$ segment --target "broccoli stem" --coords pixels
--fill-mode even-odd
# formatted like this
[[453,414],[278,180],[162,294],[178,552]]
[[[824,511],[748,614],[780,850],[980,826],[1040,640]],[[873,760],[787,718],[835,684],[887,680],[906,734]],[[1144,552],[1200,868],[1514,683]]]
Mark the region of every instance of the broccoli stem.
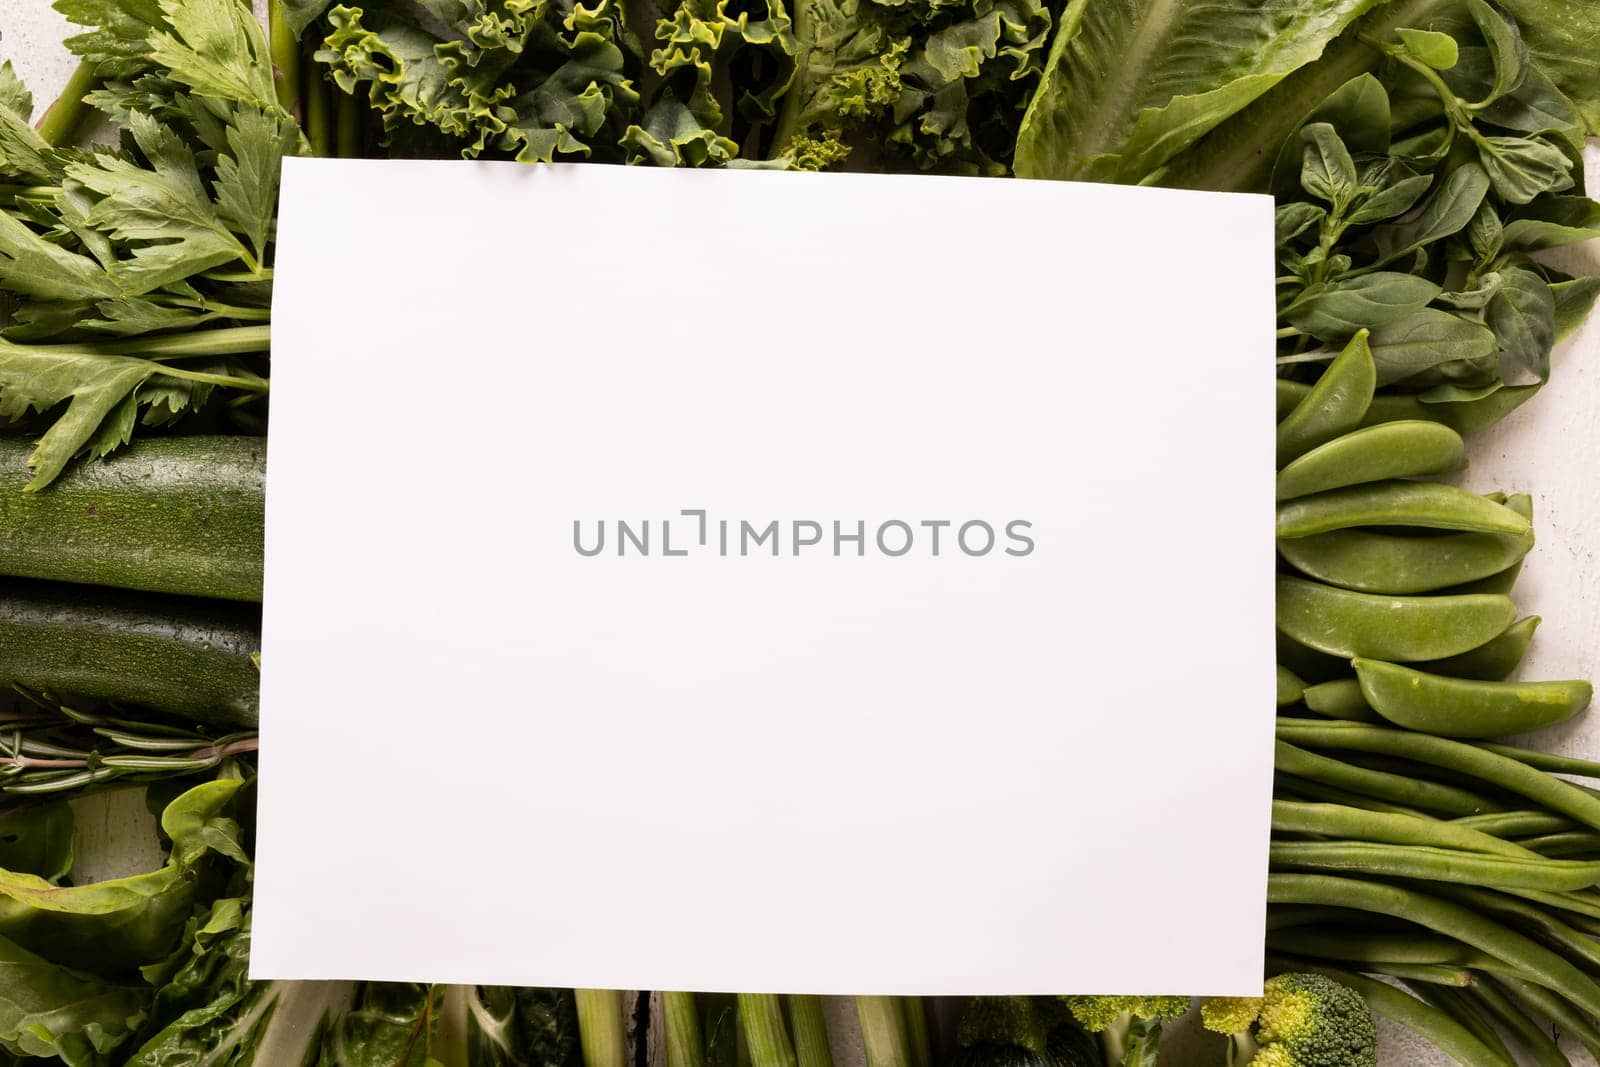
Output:
[[614,990],[575,989],[580,1041],[584,1067],[626,1067],[626,1037],[624,1028],[621,992]]
[[90,110],[84,98],[96,88],[100,80],[93,63],[86,59],[79,63],[59,96],[47,110],[37,127],[37,131],[46,143],[59,147],[70,143]]
[[821,998],[810,995],[790,995],[786,1000],[798,1067],[833,1067],[828,1031]]
[[752,1067],[796,1067],[796,1056],[788,1035],[780,997],[772,994],[738,994],[740,1018]]
[[856,1003],[867,1067],[910,1067],[911,1056],[903,1012],[898,998],[886,996],[856,996]]
[[694,994],[685,992],[665,991],[661,994],[664,1020],[664,1041],[667,1067],[705,1067],[705,1056],[699,1018],[699,1010]]

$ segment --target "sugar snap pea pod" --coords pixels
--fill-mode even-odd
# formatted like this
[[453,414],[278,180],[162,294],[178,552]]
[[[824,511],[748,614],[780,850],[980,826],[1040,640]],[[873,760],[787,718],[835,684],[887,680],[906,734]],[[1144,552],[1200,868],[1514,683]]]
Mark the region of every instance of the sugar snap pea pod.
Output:
[[1416,778],[1357,766],[1280,741],[1275,748],[1275,767],[1279,772],[1411,808],[1456,815],[1474,814],[1492,810],[1497,806],[1486,798],[1462,789]]
[[1280,707],[1297,703],[1306,687],[1304,682],[1288,669],[1279,663],[1277,667],[1277,685],[1276,704]]
[[1295,641],[1331,655],[1405,662],[1439,659],[1476,648],[1504,631],[1515,618],[1515,606],[1508,597],[1491,595],[1412,597],[1386,596],[1356,592],[1281,574],[1277,579],[1277,628]]
[[1295,408],[1277,426],[1277,462],[1280,467],[1299,456],[1357,427],[1373,398],[1376,385],[1376,369],[1367,338],[1367,330],[1357,333],[1338,356],[1334,358],[1317,382]]
[[1530,521],[1509,507],[1468,491],[1444,484],[1389,481],[1339,489],[1282,502],[1277,507],[1276,532],[1279,539],[1303,537],[1357,526],[1401,526],[1521,536],[1531,531]]
[[1276,417],[1280,421],[1293,411],[1311,390],[1311,385],[1284,379],[1278,379],[1276,383]]
[[1303,573],[1324,582],[1366,592],[1403,594],[1438,591],[1499,574],[1518,564],[1533,546],[1532,533],[1517,535],[1459,532],[1410,537],[1353,527],[1302,537],[1279,538],[1278,549],[1285,560]]
[[1307,452],[1284,467],[1277,475],[1277,499],[1282,500],[1362,483],[1417,477],[1461,469],[1466,465],[1464,442],[1458,433],[1443,424],[1420,420],[1402,420],[1354,430]]
[[1534,634],[1541,620],[1539,616],[1529,616],[1515,622],[1500,635],[1480,647],[1453,657],[1415,664],[1417,668],[1434,674],[1487,681],[1501,681],[1509,677],[1524,660]]
[[1349,871],[1377,877],[1416,879],[1507,889],[1536,889],[1555,893],[1586,888],[1600,881],[1600,862],[1514,858],[1423,846],[1401,846],[1371,842],[1319,841],[1272,841],[1269,858],[1274,869]]
[[1357,658],[1353,662],[1363,695],[1375,711],[1394,724],[1442,736],[1488,738],[1538,729],[1567,719],[1586,709],[1592,697],[1592,686],[1586,681],[1508,682],[1450,678],[1375,659]]
[[1275,872],[1269,875],[1268,903],[1333,905],[1400,916],[1440,934],[1453,937],[1517,969],[1525,977],[1545,987],[1558,990],[1590,1014],[1600,1014],[1600,985],[1562,956],[1526,936],[1452,902],[1406,888],[1340,876]]
[[1304,688],[1302,698],[1310,710],[1330,718],[1354,721],[1378,722],[1383,720],[1368,705],[1356,680],[1352,678],[1335,680]]
[[1507,386],[1476,400],[1439,403],[1424,403],[1412,395],[1382,394],[1375,396],[1362,421],[1362,425],[1373,425],[1384,422],[1415,419],[1436,421],[1448,426],[1465,436],[1481,431],[1501,420],[1532,397],[1540,387],[1536,384],[1525,386]]
[[[1499,573],[1446,590],[1451,593],[1486,593],[1509,594],[1513,588],[1522,568],[1523,560],[1520,559]],[[1490,494],[1501,497],[1501,502],[1530,521],[1530,535],[1531,539],[1532,499],[1528,494]]]

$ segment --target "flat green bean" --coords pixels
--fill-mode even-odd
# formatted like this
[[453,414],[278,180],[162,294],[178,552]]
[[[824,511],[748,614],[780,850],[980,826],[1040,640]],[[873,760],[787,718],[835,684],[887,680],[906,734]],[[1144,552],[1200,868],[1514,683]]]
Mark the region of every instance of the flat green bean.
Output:
[[1303,537],[1280,538],[1276,545],[1284,559],[1304,574],[1329,584],[1372,593],[1405,594],[1438,591],[1499,575],[1520,562],[1534,544],[1532,534],[1511,535],[1464,532],[1443,533],[1430,536],[1407,536],[1351,527]]
[[1359,723],[1280,717],[1277,722],[1277,736],[1286,743],[1310,748],[1368,752],[1395,756],[1471,774],[1488,786],[1526,798],[1593,829],[1600,829],[1600,799],[1572,784],[1509,758],[1472,744],[1389,727]]
[[1466,465],[1464,441],[1453,429],[1433,421],[1403,420],[1357,429],[1322,444],[1289,463],[1277,476],[1277,499],[1282,500],[1363,483],[1417,477],[1461,469]]
[[1278,771],[1334,787],[1359,793],[1404,807],[1460,815],[1494,810],[1495,805],[1488,799],[1462,789],[1410,777],[1355,766],[1333,758],[1301,749],[1280,740],[1275,749],[1275,766]]
[[1600,985],[1562,956],[1527,937],[1448,900],[1396,886],[1337,876],[1309,874],[1271,873],[1268,880],[1268,903],[1309,904],[1330,904],[1401,916],[1434,931],[1454,938],[1514,967],[1531,981],[1562,992],[1590,1014],[1600,1014]]
[[1515,604],[1507,597],[1490,595],[1405,597],[1360,593],[1282,574],[1277,579],[1277,629],[1299,643],[1334,656],[1404,662],[1444,658],[1476,648],[1503,632],[1516,617]]
[[1588,708],[1592,695],[1592,685],[1582,680],[1528,682],[1483,681],[1442,676],[1375,659],[1358,658],[1353,661],[1362,692],[1368,704],[1384,718],[1400,726],[1444,736],[1486,738],[1536,730],[1566,720]]
[[1600,881],[1600,863],[1537,858],[1523,859],[1424,846],[1357,841],[1272,841],[1269,855],[1275,868],[1359,873],[1366,876],[1414,879],[1506,889],[1530,889],[1551,892],[1565,892],[1591,887]]
[[1376,386],[1376,369],[1367,338],[1367,331],[1362,329],[1332,361],[1317,382],[1295,408],[1277,425],[1277,462],[1280,467],[1303,454],[1357,427],[1372,400]]
[[1464,489],[1438,483],[1387,481],[1348,487],[1284,501],[1277,506],[1276,535],[1280,538],[1304,537],[1352,527],[1378,526],[1403,527],[1523,536],[1531,531],[1531,522],[1510,507]]
[[1310,710],[1327,717],[1355,721],[1379,722],[1383,720],[1367,704],[1356,679],[1337,679],[1303,689],[1302,698]]
[[1542,618],[1535,614],[1516,621],[1501,634],[1483,645],[1456,656],[1415,664],[1416,668],[1435,674],[1487,681],[1503,681],[1514,673],[1525,657]]

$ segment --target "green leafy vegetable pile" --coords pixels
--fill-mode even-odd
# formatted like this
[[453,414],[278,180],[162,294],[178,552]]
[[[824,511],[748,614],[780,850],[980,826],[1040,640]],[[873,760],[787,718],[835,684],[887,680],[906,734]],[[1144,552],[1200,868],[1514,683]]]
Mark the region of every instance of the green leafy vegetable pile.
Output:
[[[1600,125],[1600,5],[1591,0],[578,0],[274,0],[264,29],[241,0],[56,0],[83,32],[67,41],[81,69],[35,128],[33,99],[8,66],[0,67],[0,290],[0,681],[17,692],[0,725],[0,1050],[80,1065],[307,1064],[627,1066],[658,1040],[668,1067],[830,1067],[844,1036],[818,997],[247,981],[264,462],[277,180],[285,156],[446,157],[655,165],[918,171],[1265,191],[1277,198],[1279,741],[1263,998],[1205,1002],[1213,1062],[1237,1067],[1367,1067],[1375,1061],[1371,1011],[1409,1027],[1464,1064],[1567,1063],[1558,1035],[1600,1055],[1600,804],[1573,776],[1600,780],[1600,765],[1492,741],[1581,714],[1592,694],[1586,681],[1511,681],[1539,622],[1516,611],[1513,582],[1535,536],[1530,498],[1431,482],[1464,466],[1471,436],[1525,404],[1551,379],[1551,350],[1590,313],[1600,281],[1561,273],[1543,254],[1600,236],[1600,207],[1584,194],[1581,150]],[[975,998],[949,1027],[920,998],[856,997],[859,1053],[871,1067],[1152,1067],[1187,995]],[[158,819],[162,864],[124,879],[75,883],[71,798],[90,790],[140,790]],[[88,110],[110,119],[116,143],[79,147]]]

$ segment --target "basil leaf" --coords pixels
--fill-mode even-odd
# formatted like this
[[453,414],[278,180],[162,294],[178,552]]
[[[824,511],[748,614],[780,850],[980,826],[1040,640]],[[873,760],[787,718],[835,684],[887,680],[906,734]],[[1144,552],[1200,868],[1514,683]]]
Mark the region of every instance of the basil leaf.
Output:
[[1416,399],[1423,404],[1456,403],[1468,403],[1481,400],[1496,393],[1505,386],[1503,382],[1495,381],[1482,386],[1468,387],[1453,383],[1446,383],[1435,386],[1416,395]]
[[1499,254],[1504,242],[1504,228],[1498,213],[1490,202],[1485,201],[1467,228],[1468,241],[1480,264],[1487,263]]
[[1321,207],[1306,201],[1295,201],[1278,206],[1275,212],[1275,242],[1279,247],[1286,244],[1322,221],[1326,216],[1326,211]]
[[1522,83],[1528,64],[1527,46],[1516,26],[1483,0],[1468,0],[1467,9],[1483,35],[1491,53],[1495,75],[1489,99],[1497,99],[1516,89]]
[[1338,280],[1310,288],[1284,311],[1283,317],[1293,326],[1324,341],[1341,340],[1350,337],[1363,327],[1376,328],[1403,320],[1425,307],[1440,291],[1439,287],[1426,279],[1398,272],[1377,272]]
[[1501,379],[1508,385],[1530,384],[1548,379],[1550,354],[1555,338],[1555,299],[1544,279],[1526,268],[1512,267],[1502,272],[1502,285],[1487,305],[1486,320],[1501,349]]
[[1480,160],[1489,176],[1495,193],[1502,199],[1518,204],[1528,203],[1541,193],[1562,191],[1573,186],[1571,161],[1559,148],[1544,139],[1502,136],[1476,137]]
[[1432,175],[1423,174],[1404,178],[1364,199],[1348,217],[1347,222],[1351,225],[1364,225],[1397,217],[1410,210],[1432,184]]
[[[1309,113],[1300,127],[1324,121],[1334,127],[1349,150],[1356,154],[1378,154],[1387,152],[1391,142],[1392,119],[1389,96],[1381,82],[1371,74],[1363,74],[1343,84]],[[1271,190],[1279,194],[1292,193],[1299,188],[1299,171],[1302,153],[1298,135],[1283,139],[1274,163]]]
[[1454,38],[1445,33],[1411,28],[1400,28],[1396,32],[1406,52],[1419,61],[1436,70],[1444,70],[1455,66],[1458,59],[1458,45]]
[[1600,276],[1591,276],[1555,282],[1549,286],[1555,302],[1555,337],[1558,342],[1566,339],[1580,327],[1588,316],[1600,294]]
[[1425,308],[1400,321],[1373,331],[1370,341],[1380,386],[1394,383],[1447,364],[1473,361],[1495,356],[1498,350],[1497,338],[1487,327],[1436,308]]
[[1305,144],[1302,160],[1301,184],[1307,192],[1333,205],[1336,211],[1342,210],[1356,194],[1358,180],[1353,159],[1334,127],[1327,123],[1315,123],[1305,127],[1299,136]]
[[1600,34],[1595,30],[1600,14],[1600,0],[1501,0],[1501,4],[1516,20],[1521,29],[1531,55],[1538,65],[1551,76],[1564,94],[1575,100],[1590,130],[1600,130],[1600,63],[1595,60],[1600,45]]
[[1466,164],[1453,170],[1432,194],[1415,221],[1380,228],[1376,235],[1382,259],[1386,262],[1462,230],[1473,218],[1488,192],[1490,181],[1486,171],[1476,164]]
[[1583,196],[1555,196],[1545,198],[1514,215],[1505,228],[1505,245],[1509,250],[1531,251],[1564,246],[1600,237],[1600,204]]
[[1501,275],[1497,272],[1490,272],[1481,276],[1471,288],[1443,292],[1435,298],[1434,303],[1445,308],[1467,311],[1481,311],[1499,290],[1502,283]]

